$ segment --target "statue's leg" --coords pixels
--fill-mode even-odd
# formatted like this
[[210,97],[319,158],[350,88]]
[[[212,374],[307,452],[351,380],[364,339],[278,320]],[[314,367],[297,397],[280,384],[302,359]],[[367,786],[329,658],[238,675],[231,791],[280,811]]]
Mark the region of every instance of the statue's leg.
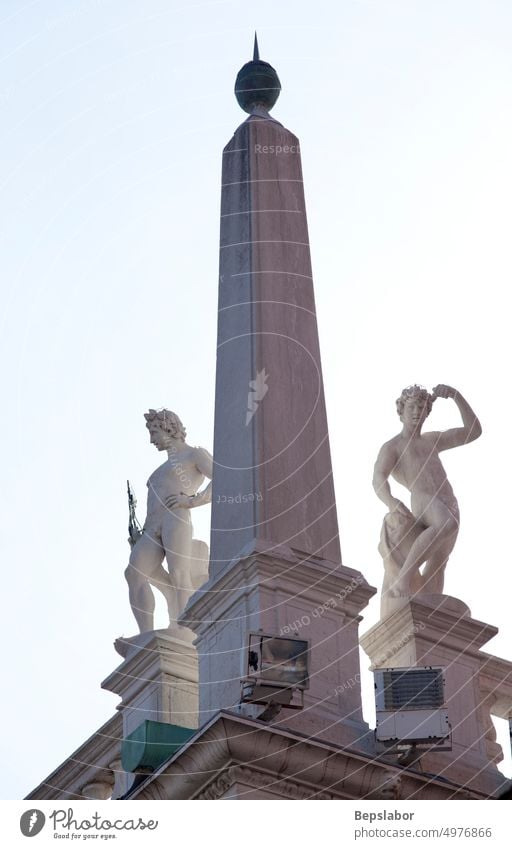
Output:
[[153,573],[150,579],[150,584],[162,593],[166,599],[170,590],[173,590],[173,586],[168,572],[161,563],[158,568]]
[[453,549],[457,538],[457,531],[452,536],[442,540],[439,546],[432,553],[425,566],[423,576],[422,593],[427,593],[442,594],[444,585],[444,575],[446,564]]
[[154,613],[155,601],[153,593],[149,584],[149,580],[161,566],[164,556],[164,550],[156,538],[152,539],[150,534],[143,533],[132,550],[128,567],[125,571],[125,575],[129,589],[129,598],[133,613],[141,633],[154,629]]
[[[459,527],[458,520],[443,502],[437,502],[432,501],[429,508],[420,517],[421,522],[429,525],[417,538],[411,547],[400,573],[399,578],[393,588],[394,595],[411,595],[415,576],[422,565],[432,557],[451,539],[451,552]],[[423,586],[421,591],[425,592]]]
[[170,586],[170,590],[166,596],[168,605],[170,625],[175,627],[179,615],[181,614],[194,590],[191,581],[191,561],[192,529],[189,510],[178,509],[169,512],[162,530],[162,540],[168,567]]

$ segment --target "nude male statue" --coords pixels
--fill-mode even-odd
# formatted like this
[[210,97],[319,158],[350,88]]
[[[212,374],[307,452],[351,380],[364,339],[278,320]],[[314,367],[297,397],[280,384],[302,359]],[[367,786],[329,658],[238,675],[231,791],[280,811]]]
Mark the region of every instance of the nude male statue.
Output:
[[[439,456],[440,452],[476,440],[482,431],[479,420],[468,403],[454,387],[440,384],[434,388],[432,394],[418,385],[406,387],[397,401],[397,410],[403,425],[402,431],[382,446],[375,465],[373,485],[377,495],[391,511],[385,518],[379,549],[385,561],[385,576],[382,596],[384,608],[386,599],[428,593],[443,593],[445,567],[455,544],[459,528],[459,507]],[[453,398],[461,414],[463,426],[443,431],[421,432],[424,423],[431,410],[433,401],[439,398]],[[392,495],[388,479],[391,476],[411,492],[411,511],[398,499]]]
[[[154,596],[150,585],[157,587],[166,598],[171,626],[175,626],[190,597],[198,586],[194,579],[204,566],[206,544],[192,538],[190,509],[211,502],[211,482],[203,491],[197,492],[205,478],[212,479],[213,458],[205,449],[190,446],[185,442],[186,431],[177,415],[165,409],[144,414],[151,441],[159,451],[167,451],[168,459],[152,473],[147,483],[148,489],[147,514],[142,533],[133,547],[125,576],[128,583],[130,604],[141,633],[153,630]],[[164,557],[167,561],[168,571],[163,566]],[[201,583],[208,578],[203,573]]]

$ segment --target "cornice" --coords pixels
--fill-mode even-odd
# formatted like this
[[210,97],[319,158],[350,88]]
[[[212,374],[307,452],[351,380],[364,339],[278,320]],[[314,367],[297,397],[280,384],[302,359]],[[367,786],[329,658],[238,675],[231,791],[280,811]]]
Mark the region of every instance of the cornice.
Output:
[[193,595],[179,623],[190,626],[199,634],[203,633],[222,616],[238,599],[234,591],[248,595],[261,590],[285,589],[290,596],[308,597],[320,593],[323,599],[333,596],[341,590],[347,590],[345,597],[337,603],[337,608],[355,619],[377,590],[368,584],[360,572],[345,566],[309,557],[301,559],[298,555],[284,557],[256,552],[229,564],[221,574],[211,579]]
[[[282,778],[277,780],[273,774],[241,765],[233,765],[206,786],[195,798],[199,800],[216,800],[222,798],[235,784],[243,784],[253,789],[262,790],[274,795],[288,799],[301,800],[312,799],[329,800],[340,799],[344,797],[337,794],[325,792],[302,782],[296,782]],[[242,792],[239,797],[243,799],[246,794]]]
[[194,647],[180,640],[155,632],[148,640],[146,644],[141,646],[127,657],[101,684],[101,688],[117,693],[127,690],[127,685],[130,681],[135,690],[144,688],[148,682],[158,678],[163,672],[193,684],[198,684],[197,653]]
[[379,798],[399,775],[401,798],[434,799],[453,798],[483,798],[457,785],[440,781],[412,770],[398,768],[388,761],[379,760],[358,752],[268,726],[261,722],[241,718],[226,712],[220,712],[171,759],[137,788],[130,798],[137,799],[153,798],[151,786],[154,781],[158,781],[160,797],[168,799],[192,799],[219,798],[234,782],[238,774],[240,782],[242,773],[228,770],[235,766],[244,770],[242,783],[249,783],[249,773],[255,773],[254,783],[261,787],[262,775],[273,782],[275,787],[286,786],[285,792],[303,794],[291,798],[317,798],[320,793],[337,798]]
[[[477,658],[481,663],[482,655],[479,649],[498,633],[498,628],[467,616],[459,616],[449,611],[434,607],[417,600],[412,600],[389,616],[379,622],[359,638],[361,643],[369,657],[384,653],[389,646],[397,645],[397,650],[414,638],[419,644],[432,641],[444,649],[451,649],[470,657]],[[418,623],[424,625],[421,629],[417,628]],[[442,643],[438,640],[442,633]]]
[[480,685],[483,691],[492,697],[490,710],[491,714],[507,720],[512,719],[512,663],[502,658],[482,652],[483,661],[479,677]]

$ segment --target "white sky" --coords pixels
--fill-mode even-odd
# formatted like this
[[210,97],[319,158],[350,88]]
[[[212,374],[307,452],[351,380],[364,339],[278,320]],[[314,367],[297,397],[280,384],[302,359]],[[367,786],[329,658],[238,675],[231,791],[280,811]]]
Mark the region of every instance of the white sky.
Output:
[[[300,137],[325,383],[344,562],[379,587],[382,568],[377,545],[384,508],[371,489],[372,467],[379,444],[399,430],[393,401],[407,383],[451,383],[464,393],[481,418],[485,433],[479,441],[443,457],[461,506],[462,530],[447,572],[446,591],[468,603],[474,617],[499,626],[500,634],[485,649],[505,657],[510,653],[510,330],[512,198],[512,6],[505,0],[367,0],[178,3],[167,0],[0,1],[1,218],[3,415],[1,419],[3,617],[2,798],[22,798],[114,712],[118,698],[100,690],[99,683],[121,660],[111,645],[116,636],[135,632],[123,575],[128,556],[125,480],[130,477],[143,508],[145,481],[160,460],[148,441],[142,414],[149,406],[174,408],[185,421],[191,442],[212,449],[221,150],[243,118],[232,92],[237,69],[251,57],[253,30],[258,29],[261,53],[278,71],[284,89],[273,115]],[[435,430],[459,423],[453,402],[437,401],[430,422]],[[194,512],[196,536],[208,539],[209,510]],[[365,672],[365,714],[372,723],[371,675]],[[378,619],[378,599],[371,601],[362,631]]]

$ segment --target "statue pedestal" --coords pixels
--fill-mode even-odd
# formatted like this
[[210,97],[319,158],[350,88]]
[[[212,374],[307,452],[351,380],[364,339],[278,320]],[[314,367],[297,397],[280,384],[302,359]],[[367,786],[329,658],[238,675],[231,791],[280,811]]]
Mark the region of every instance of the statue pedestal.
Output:
[[145,720],[164,722],[189,728],[196,728],[198,724],[198,672],[197,653],[191,642],[173,635],[178,633],[187,636],[185,629],[146,632],[124,642],[127,649],[126,658],[101,684],[102,688],[118,694],[122,700],[118,708],[123,717],[123,738],[129,734]]
[[269,724],[278,728],[289,729],[344,745],[368,749],[371,732],[363,719],[361,706],[358,631],[361,611],[375,591],[357,571],[317,558],[301,556],[284,546],[270,548],[259,542],[253,545],[254,550],[233,561],[220,575],[215,576],[193,596],[180,620],[196,632],[200,674],[200,707],[201,725],[222,709],[249,715],[250,705],[240,705],[241,681],[247,674],[248,632],[261,630],[267,634],[310,640],[310,687],[304,691],[304,706],[302,710],[282,709]]
[[484,684],[485,671],[491,657],[479,649],[497,633],[497,628],[471,618],[470,611],[463,602],[446,595],[426,595],[419,598],[404,600],[402,605],[362,636],[361,644],[371,661],[372,668],[430,666],[442,666],[445,671],[445,694],[447,710],[452,729],[452,751],[427,754],[421,758],[421,770],[466,786],[473,790],[491,795],[508,782],[497,768],[496,763],[502,760],[502,749],[496,742],[495,731],[490,715],[492,704]]

